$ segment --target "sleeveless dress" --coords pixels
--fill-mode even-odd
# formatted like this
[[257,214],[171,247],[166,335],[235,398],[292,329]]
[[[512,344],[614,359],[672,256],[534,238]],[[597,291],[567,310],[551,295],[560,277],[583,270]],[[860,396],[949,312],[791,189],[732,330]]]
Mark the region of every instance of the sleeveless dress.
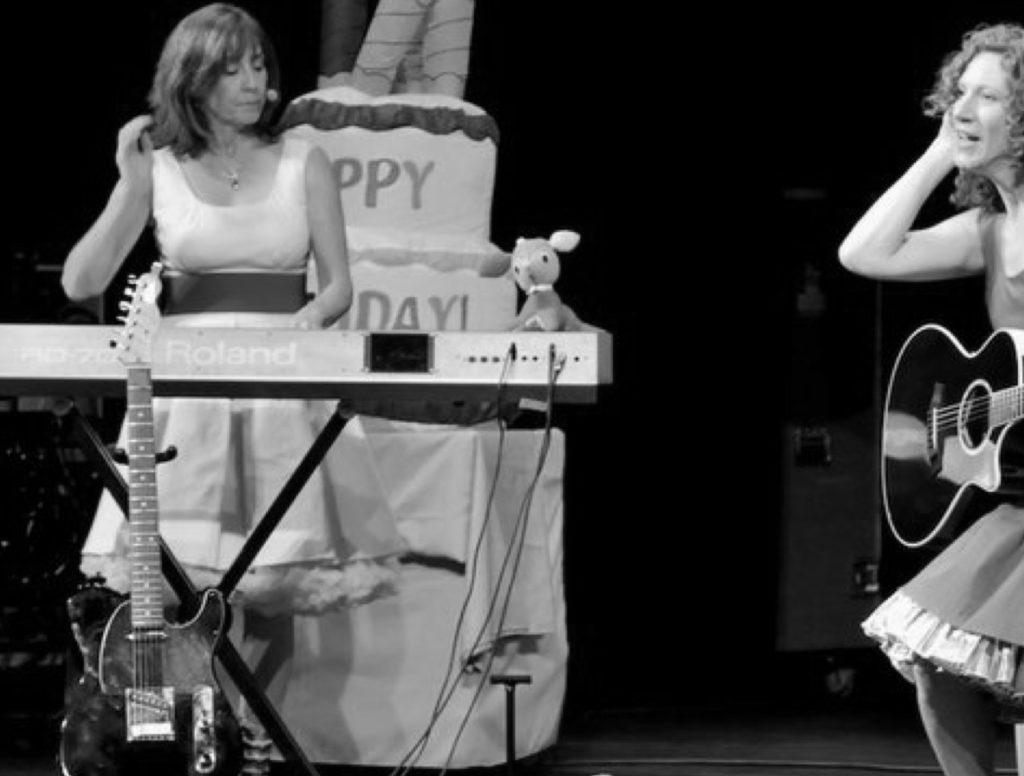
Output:
[[[972,524],[921,571],[886,600],[862,623],[865,633],[877,641],[897,669],[912,681],[912,664],[922,660],[965,679],[992,694],[1000,704],[1001,718],[1008,722],[1024,722],[1024,507],[1004,503]],[[988,218],[983,227],[983,253],[986,264],[986,303],[992,328],[1024,328],[1024,271],[1011,276],[996,259],[994,248],[996,218]]]
[[[153,400],[157,451],[176,446],[178,456],[157,466],[160,531],[166,543],[199,587],[216,584],[333,412],[335,402],[283,399],[157,398]],[[313,613],[365,601],[391,590],[397,555],[405,549],[361,437],[347,426],[308,480],[235,589],[233,601],[270,614],[285,611]],[[206,273],[293,273],[304,277],[310,254],[310,237],[305,206],[305,162],[311,146],[306,140],[285,137],[272,190],[260,202],[231,206],[213,206],[196,197],[169,148],[153,152],[153,217],[165,275],[171,279]],[[82,573],[103,575],[111,588],[127,590],[127,521],[109,493],[104,491],[82,553]],[[203,311],[164,315],[160,327],[289,327],[291,313]],[[124,445],[126,429],[122,427],[119,444]]]

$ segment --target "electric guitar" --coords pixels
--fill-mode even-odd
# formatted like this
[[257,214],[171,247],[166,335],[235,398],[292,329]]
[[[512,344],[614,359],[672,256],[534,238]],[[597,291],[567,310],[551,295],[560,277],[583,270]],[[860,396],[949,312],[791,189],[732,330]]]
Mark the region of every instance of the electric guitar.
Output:
[[886,399],[882,433],[882,489],[886,515],[893,534],[905,546],[915,548],[930,543],[948,543],[977,519],[1000,503],[1024,499],[1024,431],[1017,423],[1024,415],[1022,356],[1024,352],[1024,330],[998,329],[976,351],[970,352],[945,328],[931,323],[916,330],[903,344],[892,371]]
[[225,635],[228,610],[221,594],[215,589],[204,591],[198,611],[188,622],[173,625],[164,620],[150,365],[152,339],[158,324],[159,263],[134,282],[131,302],[120,302],[126,324],[113,344],[127,370],[127,424],[130,591],[126,598],[95,584],[76,592],[68,601],[69,620],[81,652],[83,674],[66,692],[64,718],[61,726],[59,759],[63,776],[183,776],[234,776],[241,769],[243,749],[240,726],[216,679],[212,663],[215,647]]

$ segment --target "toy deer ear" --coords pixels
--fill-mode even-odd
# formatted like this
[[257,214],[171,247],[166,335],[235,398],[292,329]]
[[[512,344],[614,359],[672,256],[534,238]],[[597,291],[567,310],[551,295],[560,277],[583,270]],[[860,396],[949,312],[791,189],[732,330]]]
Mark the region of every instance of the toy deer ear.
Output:
[[574,231],[568,230],[559,230],[552,233],[549,241],[554,248],[560,252],[568,252],[573,250],[578,244],[580,240],[580,235]]

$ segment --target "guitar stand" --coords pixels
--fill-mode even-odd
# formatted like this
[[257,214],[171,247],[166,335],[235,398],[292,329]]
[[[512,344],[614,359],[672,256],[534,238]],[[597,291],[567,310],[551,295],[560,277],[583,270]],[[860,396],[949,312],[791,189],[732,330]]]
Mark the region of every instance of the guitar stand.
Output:
[[[330,418],[243,545],[235,559],[216,587],[223,598],[230,619],[229,596],[276,527],[293,501],[342,431],[348,419],[342,415],[340,401]],[[319,775],[288,730],[282,719],[259,686],[248,666],[231,641],[227,637],[219,639],[215,654],[268,733],[280,753],[286,760],[299,763],[306,774]],[[95,429],[71,401],[56,405],[54,412],[62,419],[71,419],[78,444],[97,466],[105,485],[126,516],[128,515],[128,488],[117,467],[117,462],[98,435]],[[163,574],[187,613],[198,611],[201,600],[199,592],[188,577],[187,573],[161,538],[160,547]],[[158,455],[158,460],[167,460],[174,455],[172,447]]]

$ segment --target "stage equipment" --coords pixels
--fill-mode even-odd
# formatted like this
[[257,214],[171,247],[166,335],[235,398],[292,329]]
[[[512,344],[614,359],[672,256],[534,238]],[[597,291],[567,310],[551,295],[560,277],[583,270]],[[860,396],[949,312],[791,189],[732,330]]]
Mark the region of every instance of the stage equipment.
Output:
[[[167,326],[154,338],[152,371],[154,395],[198,396],[435,400],[441,399],[492,400],[500,384],[507,398],[545,399],[552,360],[557,372],[555,391],[558,401],[578,403],[595,402],[600,385],[611,383],[611,336],[605,332],[391,332],[236,328],[232,329],[197,329]],[[123,369],[108,345],[117,329],[105,326],[11,324],[0,327],[0,394],[124,395]]]
[[[605,332],[421,332],[315,331],[271,329],[194,329],[165,326],[153,340],[150,364],[153,395],[340,399],[334,412],[214,589],[225,602],[349,419],[350,400],[522,400],[528,402],[594,403],[600,386],[612,383],[611,336]],[[126,390],[123,367],[110,345],[119,330],[104,325],[0,325],[0,394],[25,395],[122,396]],[[317,774],[229,638],[217,645],[216,657],[261,722],[283,757],[309,774]],[[108,447],[71,401],[54,405],[60,417],[73,423],[80,446],[98,467],[104,483],[125,514],[129,514],[128,488]],[[162,539],[159,546],[162,572],[187,613],[201,610],[204,592],[197,589]]]

